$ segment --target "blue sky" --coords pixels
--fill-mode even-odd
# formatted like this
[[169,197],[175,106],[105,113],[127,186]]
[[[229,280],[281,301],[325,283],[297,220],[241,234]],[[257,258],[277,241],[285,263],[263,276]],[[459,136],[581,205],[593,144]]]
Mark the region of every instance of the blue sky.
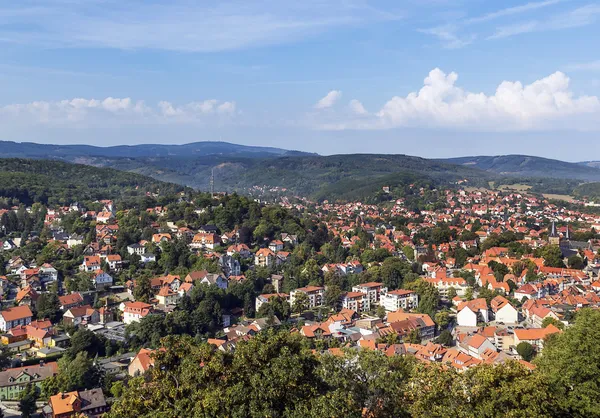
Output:
[[561,0],[523,1],[448,0],[304,0],[300,2],[258,0],[206,1],[22,0],[0,3],[0,139],[52,143],[85,143],[103,146],[142,143],[178,143],[220,139],[236,143],[277,146],[327,154],[357,152],[403,153],[427,157],[519,153],[553,157],[571,161],[599,159],[600,103],[600,1]]

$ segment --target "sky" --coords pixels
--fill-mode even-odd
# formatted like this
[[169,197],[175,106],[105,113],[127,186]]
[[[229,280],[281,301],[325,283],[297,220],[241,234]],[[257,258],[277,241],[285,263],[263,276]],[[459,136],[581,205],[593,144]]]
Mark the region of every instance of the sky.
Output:
[[485,0],[251,0],[23,0],[0,2],[0,140],[103,146],[146,143],[183,143],[214,140],[316,152],[322,154],[359,153],[394,153],[433,157],[511,154],[529,154],[571,161],[600,160],[600,0],[493,1]]

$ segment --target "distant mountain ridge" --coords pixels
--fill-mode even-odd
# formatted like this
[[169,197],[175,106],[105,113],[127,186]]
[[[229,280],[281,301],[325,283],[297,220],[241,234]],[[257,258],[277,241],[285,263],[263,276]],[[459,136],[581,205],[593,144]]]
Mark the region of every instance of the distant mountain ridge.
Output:
[[381,193],[383,185],[399,191],[408,185],[417,184],[421,187],[436,187],[440,185],[461,184],[478,187],[489,187],[493,185],[523,183],[533,186],[532,191],[543,193],[576,194],[575,190],[582,182],[586,182],[585,195],[595,195],[596,186],[586,186],[591,182],[600,182],[600,169],[580,163],[572,163],[527,155],[477,156],[443,159],[429,159],[399,154],[346,154],[325,156],[269,147],[257,147],[210,141],[179,145],[143,145],[104,147],[81,145],[49,145],[0,141],[0,158],[12,157],[53,160],[110,168],[151,177],[158,180],[208,190],[213,172],[217,191],[248,191],[258,187],[286,189],[288,193],[310,196],[317,199],[354,199]]
[[572,179],[586,181],[600,181],[600,169],[592,165],[588,165],[580,163],[573,163],[540,157],[521,155],[502,155],[498,156],[471,156],[454,158],[440,159],[438,161],[476,168],[489,172],[505,176],[544,177],[562,179]]
[[88,145],[62,145],[40,144],[29,142],[0,141],[0,156],[7,158],[48,158],[74,161],[78,158],[93,157],[128,158],[173,157],[179,157],[188,158],[215,155],[221,155],[254,158],[265,158],[273,156],[311,155],[317,154],[271,147],[253,146],[242,145],[219,141],[204,141],[178,145],[147,144],[100,147]]
[[600,161],[584,161],[582,162],[577,163],[581,165],[597,168],[600,168]]

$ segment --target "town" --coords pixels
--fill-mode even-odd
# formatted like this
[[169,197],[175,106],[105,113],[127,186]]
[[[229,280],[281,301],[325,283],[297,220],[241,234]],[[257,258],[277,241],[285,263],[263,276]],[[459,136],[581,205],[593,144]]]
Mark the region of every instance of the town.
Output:
[[411,185],[411,196],[374,204],[317,202],[289,196],[268,205],[237,195],[182,192],[174,196],[147,195],[143,206],[105,200],[57,206],[13,202],[0,210],[1,350],[0,405],[8,412],[33,414],[37,410],[46,417],[101,416],[121,397],[128,381],[151,371],[168,335],[190,335],[223,353],[234,353],[237,347],[268,331],[297,335],[315,356],[340,356],[367,351],[450,367],[461,373],[480,365],[517,361],[528,370],[536,370],[535,358],[543,355],[546,340],[569,329],[582,309],[600,307],[600,215],[584,205],[567,207],[535,195],[479,189],[426,189]]

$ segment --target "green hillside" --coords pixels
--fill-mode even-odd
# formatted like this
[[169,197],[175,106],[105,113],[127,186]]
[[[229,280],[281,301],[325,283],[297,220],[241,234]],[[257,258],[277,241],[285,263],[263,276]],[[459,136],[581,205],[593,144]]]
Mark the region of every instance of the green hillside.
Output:
[[76,201],[142,196],[149,192],[172,193],[183,190],[183,186],[161,182],[149,177],[107,168],[103,168],[45,160],[9,159],[0,159],[0,199],[14,199],[27,204],[38,202],[48,204],[66,204]]

